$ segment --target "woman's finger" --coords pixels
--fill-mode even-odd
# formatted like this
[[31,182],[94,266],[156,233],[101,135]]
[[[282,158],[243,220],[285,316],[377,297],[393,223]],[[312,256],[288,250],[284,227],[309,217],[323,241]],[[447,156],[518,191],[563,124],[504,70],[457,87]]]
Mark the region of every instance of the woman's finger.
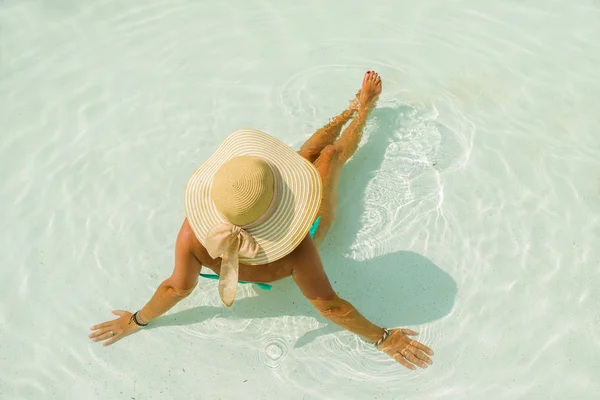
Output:
[[109,339],[113,337],[112,331],[107,331],[96,337],[92,340],[97,341]]
[[89,329],[95,330],[104,328],[108,327],[112,324],[114,320],[112,321],[107,321],[103,323],[96,325],[93,326]]
[[118,334],[108,340],[105,341],[103,345],[106,346],[108,346],[114,343],[120,339],[121,339],[123,335]]
[[432,364],[432,360],[421,350],[417,348],[414,346],[409,345],[408,347],[409,351],[413,354],[419,359],[425,362],[430,365]]
[[111,329],[109,328],[102,328],[104,329],[99,329],[87,336],[90,338],[93,338],[101,335],[105,333]]
[[419,335],[418,333],[410,329],[401,329],[401,332],[407,335]]
[[116,315],[121,316],[127,312],[123,310],[113,310],[112,313]]
[[401,351],[405,358],[414,364],[422,368],[427,368],[427,364],[420,360],[411,352],[407,349]]
[[411,345],[421,350],[422,350],[429,355],[432,356],[434,353],[430,348],[415,340],[411,340],[410,342],[410,346]]
[[408,362],[400,353],[395,353],[393,356],[393,357],[396,361],[404,366],[409,369],[414,370],[416,369],[416,367]]

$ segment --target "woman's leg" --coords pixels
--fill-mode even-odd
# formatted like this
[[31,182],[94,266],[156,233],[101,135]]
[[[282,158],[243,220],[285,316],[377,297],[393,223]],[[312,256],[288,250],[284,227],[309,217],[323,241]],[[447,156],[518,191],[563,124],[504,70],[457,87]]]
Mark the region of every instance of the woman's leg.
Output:
[[340,133],[343,126],[354,114],[358,109],[358,104],[357,97],[350,102],[350,106],[340,114],[335,117],[331,118],[329,122],[323,127],[317,131],[303,144],[298,153],[312,163],[317,159],[324,148],[334,142]]
[[339,177],[342,169],[347,160],[355,153],[362,137],[363,128],[368,117],[382,88],[380,76],[374,72],[368,72],[364,78],[360,98],[360,103],[358,114],[344,131],[339,139],[332,144],[325,147],[314,163],[321,176],[323,187],[323,197],[319,212],[321,218],[318,229],[315,235],[315,241],[317,245],[321,243],[328,232],[334,220],[338,202],[337,194]]

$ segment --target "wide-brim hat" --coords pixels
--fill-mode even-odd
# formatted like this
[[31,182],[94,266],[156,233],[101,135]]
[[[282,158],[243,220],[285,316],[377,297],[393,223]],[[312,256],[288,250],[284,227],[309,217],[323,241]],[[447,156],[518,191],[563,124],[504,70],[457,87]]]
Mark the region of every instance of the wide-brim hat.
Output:
[[192,175],[187,184],[185,191],[185,209],[188,221],[198,240],[206,247],[209,232],[221,224],[231,223],[220,213],[211,196],[211,191],[215,175],[224,164],[236,157],[246,156],[257,157],[265,161],[271,167],[277,183],[279,192],[276,204],[272,204],[268,218],[241,228],[253,237],[258,247],[251,258],[239,253],[239,262],[252,265],[260,265],[279,260],[293,251],[306,236],[317,215],[321,203],[322,185],[319,173],[313,165],[289,146],[274,137],[255,129],[242,129],[229,134],[217,149]]

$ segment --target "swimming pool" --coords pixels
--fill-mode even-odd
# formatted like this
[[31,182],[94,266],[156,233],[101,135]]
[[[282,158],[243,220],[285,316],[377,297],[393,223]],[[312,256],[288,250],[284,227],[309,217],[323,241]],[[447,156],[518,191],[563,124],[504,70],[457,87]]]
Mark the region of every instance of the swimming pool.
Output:
[[[7,0],[0,3],[0,170],[2,281],[0,320],[0,399],[233,399],[435,399],[595,399],[600,397],[600,295],[600,147],[598,101],[600,93],[600,2],[591,0],[572,2],[545,0],[488,2],[466,1],[277,2],[111,1],[100,2]],[[409,327],[421,333],[419,339],[436,351],[432,368],[409,372],[350,333],[340,331],[317,315],[288,279],[267,293],[244,284],[231,311],[222,306],[213,281],[200,282],[198,290],[146,330],[106,348],[86,338],[91,325],[111,318],[111,309],[138,310],[172,269],[175,236],[184,217],[183,190],[189,175],[229,132],[242,127],[260,128],[297,148],[312,132],[345,107],[368,69],[376,69],[384,79],[383,92],[360,148],[341,176],[339,219],[320,251],[334,288],[377,324]]]

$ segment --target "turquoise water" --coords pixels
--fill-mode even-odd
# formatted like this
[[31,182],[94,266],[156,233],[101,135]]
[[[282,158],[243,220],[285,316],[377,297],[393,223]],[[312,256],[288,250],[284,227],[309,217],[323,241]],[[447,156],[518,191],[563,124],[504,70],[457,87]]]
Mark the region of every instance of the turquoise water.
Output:
[[[0,398],[5,399],[483,399],[596,399],[600,397],[600,245],[600,112],[600,3],[596,1],[441,1],[302,2],[84,1],[0,1],[0,202],[2,281],[0,313]],[[335,289],[378,325],[411,327],[421,333],[420,340],[436,351],[432,368],[410,372],[357,338],[319,318],[288,279],[266,293],[244,284],[231,311],[221,306],[214,281],[200,281],[198,290],[146,330],[106,348],[86,338],[91,325],[111,318],[110,309],[138,310],[172,269],[175,238],[183,218],[183,187],[192,172],[230,132],[243,126],[261,129],[296,147],[348,103],[367,69],[376,69],[384,79],[383,92],[358,151],[341,176],[339,219],[320,251]]]

